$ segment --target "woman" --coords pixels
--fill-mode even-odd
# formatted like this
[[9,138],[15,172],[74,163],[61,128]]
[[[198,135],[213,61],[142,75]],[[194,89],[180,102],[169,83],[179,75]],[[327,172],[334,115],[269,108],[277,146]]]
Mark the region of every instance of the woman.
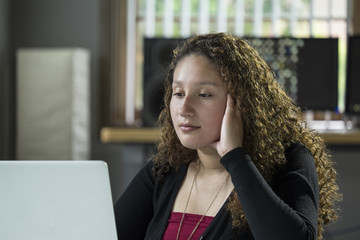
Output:
[[282,239],[322,239],[323,225],[336,220],[335,204],[341,198],[336,181],[336,174],[323,140],[315,133],[308,130],[301,118],[301,111],[280,87],[268,66],[255,50],[243,39],[224,33],[216,33],[197,36],[189,39],[176,49],[165,82],[165,106],[159,117],[161,127],[161,139],[155,156],[138,174],[115,205],[116,220],[119,239]]

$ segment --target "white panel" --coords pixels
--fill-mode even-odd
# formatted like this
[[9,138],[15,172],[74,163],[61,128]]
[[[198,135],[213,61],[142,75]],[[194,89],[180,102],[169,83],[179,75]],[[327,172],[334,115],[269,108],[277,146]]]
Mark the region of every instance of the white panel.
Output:
[[169,38],[173,36],[174,20],[174,0],[164,0],[164,16],[163,20],[164,32],[164,36]]
[[333,36],[332,25],[332,15],[333,1],[331,0],[329,0],[328,9],[328,29],[329,37],[332,37]]
[[83,49],[20,49],[17,53],[17,159],[47,159],[51,160],[68,159],[89,159],[90,128],[89,65],[89,61],[90,55],[88,51]]
[[243,36],[244,34],[245,16],[245,0],[236,0],[235,6],[236,10],[235,17],[235,33],[240,36]]
[[328,10],[329,0],[311,0],[313,1],[314,15],[317,18],[327,18],[328,12]]
[[209,25],[210,17],[209,19],[210,14],[209,5],[209,0],[200,0],[199,5],[199,33],[201,34],[209,32]]
[[218,0],[217,21],[217,31],[220,32],[226,32],[227,30],[227,5],[228,1],[226,0]]
[[309,16],[310,14],[309,19],[309,23],[310,37],[314,36],[313,35],[313,28],[314,12],[314,0],[310,0],[309,3],[309,12],[310,12]]
[[78,51],[73,51],[73,58],[72,75],[73,73],[72,102],[73,107],[72,110],[72,155],[72,159],[78,160],[85,159],[89,159],[90,155],[90,151],[89,147],[90,141],[90,97],[89,90],[90,92],[89,73],[89,57],[90,55],[88,51]]
[[263,31],[262,32],[263,24],[263,0],[255,0],[254,3],[254,31],[253,33],[255,37],[259,37],[261,36]]
[[280,0],[272,0],[272,32],[275,37],[278,37],[280,34],[280,26],[279,22],[281,18],[281,11]]
[[126,95],[125,118],[125,122],[129,125],[133,125],[135,122],[135,89],[136,69],[135,71],[136,65],[136,58],[135,60],[136,52],[136,1],[128,0],[127,3],[127,45],[127,49],[126,56],[127,60],[126,71]]
[[[155,24],[156,18],[155,14],[156,10],[155,0],[146,0],[145,20],[145,36],[150,38],[155,36]],[[130,4],[129,2],[137,2],[135,1],[131,1],[131,0],[127,3]]]
[[181,3],[181,36],[185,38],[190,36],[191,34],[191,1],[189,0],[182,0]]
[[346,19],[347,15],[347,9],[348,1],[346,0],[332,0],[333,7],[332,8],[332,14],[330,14],[334,17],[338,17]]
[[298,0],[293,0],[291,1],[290,18],[290,32],[291,36],[295,36],[296,32],[297,20],[297,8]]

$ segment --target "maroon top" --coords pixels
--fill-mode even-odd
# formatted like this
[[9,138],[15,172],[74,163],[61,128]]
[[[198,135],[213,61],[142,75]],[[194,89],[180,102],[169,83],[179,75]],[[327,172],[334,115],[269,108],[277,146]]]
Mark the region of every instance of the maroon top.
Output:
[[[183,213],[175,212],[171,212],[169,220],[168,218],[168,223],[167,227],[163,236],[163,240],[172,240],[176,239],[180,223],[182,216]],[[186,213],[183,221],[179,238],[181,240],[187,240],[190,235],[194,229],[200,219],[201,219],[202,215],[201,215]],[[193,235],[191,239],[199,239],[202,234],[210,223],[214,218],[214,217],[205,216],[202,220],[200,224],[197,229]]]

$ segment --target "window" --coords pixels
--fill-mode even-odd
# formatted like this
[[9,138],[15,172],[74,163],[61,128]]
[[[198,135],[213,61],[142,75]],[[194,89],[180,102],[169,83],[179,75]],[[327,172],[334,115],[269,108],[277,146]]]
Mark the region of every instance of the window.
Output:
[[348,0],[136,0],[127,0],[127,12],[128,16],[127,37],[126,97],[126,110],[125,117],[126,123],[132,125],[136,123],[138,117],[136,113],[141,111],[143,104],[143,64],[144,60],[143,49],[144,37],[186,38],[194,34],[218,31],[232,32],[238,35],[246,37],[266,37],[321,38],[339,38],[339,68],[338,72],[339,86],[339,100],[338,105],[340,110],[344,110],[345,87],[347,26]]

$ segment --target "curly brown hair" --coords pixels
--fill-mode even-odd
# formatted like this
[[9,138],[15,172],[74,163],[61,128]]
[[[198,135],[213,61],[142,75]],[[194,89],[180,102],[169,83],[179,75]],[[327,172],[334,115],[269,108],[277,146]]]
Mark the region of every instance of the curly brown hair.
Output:
[[[250,46],[247,41],[239,37],[225,33],[212,33],[208,34],[195,36],[185,41],[173,51],[173,58],[168,70],[165,84],[164,108],[160,114],[158,123],[161,127],[161,139],[157,147],[157,152],[153,159],[154,163],[154,172],[160,179],[172,168],[177,168],[184,164],[197,160],[197,151],[183,147],[175,132],[170,113],[170,102],[172,95],[172,84],[174,71],[178,63],[187,56],[195,54],[206,57],[217,66],[220,74],[229,93],[235,100],[237,106],[241,112],[244,128],[244,148],[266,181],[271,185],[272,178],[285,163],[285,149],[295,142],[299,142],[309,149],[313,156],[319,181],[319,187],[318,240],[322,239],[324,225],[337,220],[337,203],[342,199],[336,182],[337,174],[334,168],[330,153],[326,148],[324,140],[314,131],[310,131],[303,120],[301,110],[296,104],[285,92],[277,82],[274,74],[256,50]],[[229,210],[232,216],[234,227],[247,226],[246,217],[235,192],[228,205]]]

